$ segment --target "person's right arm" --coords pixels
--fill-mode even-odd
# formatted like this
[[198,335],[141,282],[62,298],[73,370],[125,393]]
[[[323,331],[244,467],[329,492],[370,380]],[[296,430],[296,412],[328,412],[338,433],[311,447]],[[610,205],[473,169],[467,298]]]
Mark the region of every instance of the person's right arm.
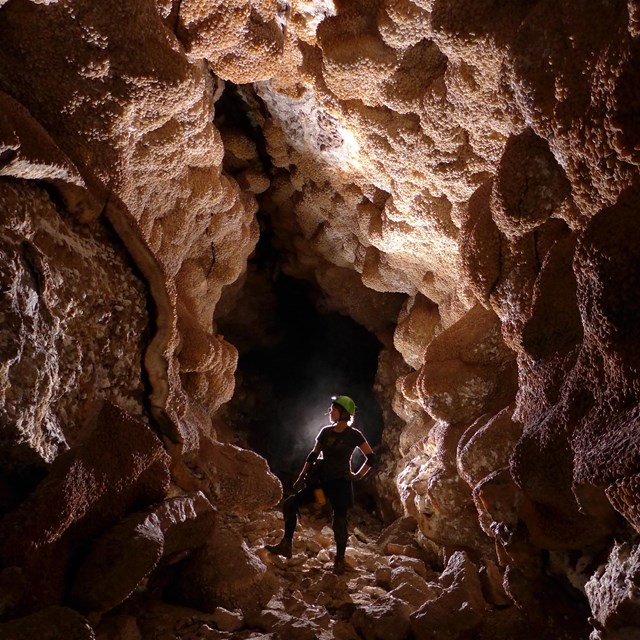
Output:
[[314,447],[310,452],[307,457],[304,465],[298,477],[293,485],[294,490],[298,491],[303,488],[305,478],[308,471],[311,466],[317,459],[321,450],[321,445],[317,440]]

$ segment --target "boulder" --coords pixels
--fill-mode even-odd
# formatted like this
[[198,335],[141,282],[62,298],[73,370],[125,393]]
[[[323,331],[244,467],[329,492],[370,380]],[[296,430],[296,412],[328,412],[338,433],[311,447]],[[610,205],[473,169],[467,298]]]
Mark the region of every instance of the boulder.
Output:
[[370,604],[359,606],[354,612],[351,618],[351,623],[365,640],[403,640],[406,636],[410,629],[409,616],[412,608],[404,602],[388,595]]
[[608,638],[623,638],[630,633],[630,629],[635,629],[636,635],[640,626],[640,546],[626,543],[620,544],[616,543],[610,551],[606,564],[601,565],[585,586],[593,617],[589,620],[595,630],[592,636],[593,640],[604,640]]
[[256,626],[268,632],[274,633],[277,637],[283,640],[330,640],[333,636],[313,622],[302,617],[293,616],[283,611],[272,609],[266,609],[256,615],[250,616],[250,621],[252,626]]
[[72,609],[65,607],[52,606],[41,610],[33,614],[4,623],[0,623],[0,637],[4,640],[60,640],[95,640],[96,636],[88,621],[77,612]]
[[163,556],[170,558],[187,550],[191,551],[205,544],[213,527],[215,512],[204,496],[200,493],[191,496],[172,498],[144,513],[131,515],[103,535],[94,545],[78,571],[70,595],[71,600],[80,611],[105,612],[119,604],[129,596],[151,573]]
[[486,603],[483,596],[477,567],[469,558],[465,552],[455,552],[450,558],[444,571],[439,580],[440,592],[436,598],[427,601],[411,615],[411,627],[418,640],[452,640],[465,637],[480,626],[485,616]]
[[239,513],[249,513],[274,507],[282,498],[282,484],[271,472],[265,459],[252,451],[217,441],[202,435],[199,444],[199,450],[184,456],[184,464],[196,472],[199,479],[198,485],[215,507],[221,510],[229,510]]
[[267,572],[267,567],[246,545],[238,532],[226,525],[220,524],[215,527],[207,544],[195,553],[187,560],[175,586],[175,597],[189,605],[205,611],[214,612],[219,606],[231,610],[239,608],[246,612],[260,611],[269,600],[279,585],[273,574]]
[[156,434],[145,423],[113,405],[106,403],[98,416],[95,428],[84,444],[60,455],[52,465],[48,476],[22,504],[5,518],[0,526],[0,557],[5,564],[21,566],[30,585],[28,600],[23,603],[27,609],[61,602],[70,561],[77,562],[80,551],[89,541],[127,513],[133,507],[157,502],[165,497],[169,483],[169,458]]

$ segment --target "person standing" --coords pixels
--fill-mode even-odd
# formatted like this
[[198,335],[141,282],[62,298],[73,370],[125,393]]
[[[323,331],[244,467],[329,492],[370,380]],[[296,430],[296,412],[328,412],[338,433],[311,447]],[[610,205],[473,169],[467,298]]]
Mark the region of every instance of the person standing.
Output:
[[[363,434],[350,425],[355,414],[356,405],[349,396],[341,395],[331,397],[332,402],[329,411],[331,424],[321,429],[300,473],[293,486],[296,493],[285,500],[283,504],[283,512],[285,528],[283,538],[275,545],[269,545],[265,548],[271,553],[291,558],[293,538],[297,523],[299,507],[312,502],[320,497],[320,502],[326,495],[333,512],[332,526],[336,545],[336,552],[333,569],[337,575],[345,572],[345,554],[348,535],[347,524],[347,513],[353,502],[352,481],[364,478],[375,463],[376,456]],[[356,473],[352,472],[350,462],[355,448],[359,448],[365,456],[365,461]]]

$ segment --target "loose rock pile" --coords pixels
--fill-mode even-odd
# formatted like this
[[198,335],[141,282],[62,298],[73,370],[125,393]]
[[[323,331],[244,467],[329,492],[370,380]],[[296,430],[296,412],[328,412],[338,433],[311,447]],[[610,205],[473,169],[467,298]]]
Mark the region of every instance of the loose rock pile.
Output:
[[[221,524],[214,532],[224,531],[228,536],[243,535],[245,551],[266,567],[267,575],[260,584],[237,595],[237,609],[233,607],[227,596],[233,589],[238,567],[218,557],[217,567],[219,579],[228,581],[228,591],[220,590],[217,602],[226,601],[227,607],[217,606],[215,597],[209,601],[210,614],[155,600],[149,593],[102,621],[96,634],[99,640],[168,639],[195,640],[231,638],[258,640],[262,638],[313,639],[404,638],[411,629],[411,616],[425,600],[442,592],[435,567],[440,561],[435,548],[429,551],[418,546],[415,540],[416,523],[413,518],[402,518],[382,532],[380,522],[360,509],[354,509],[351,519],[351,532],[346,557],[347,571],[339,577],[331,572],[335,549],[329,513],[316,507],[304,512],[294,540],[294,555],[290,560],[269,554],[263,547],[278,538],[282,530],[282,520],[277,512],[258,513],[247,517],[220,514]],[[273,596],[261,607],[258,591],[264,592],[265,581],[273,587]]]
[[[187,586],[164,588],[157,578],[141,593],[102,619],[96,630],[97,640],[267,640],[422,640],[474,638],[482,640],[553,637],[560,639],[577,638],[553,621],[554,611],[540,611],[546,619],[542,625],[535,615],[525,618],[502,588],[503,575],[497,566],[485,560],[476,562],[464,551],[446,552],[420,537],[414,517],[400,518],[386,529],[368,513],[356,507],[350,516],[351,532],[346,557],[347,571],[342,575],[332,574],[335,547],[327,512],[317,507],[304,512],[294,540],[294,557],[287,559],[271,554],[263,547],[279,538],[283,526],[280,515],[272,511],[242,517],[221,513],[209,547],[217,550],[216,563],[208,566],[215,584],[206,602],[200,602],[196,611]],[[222,555],[216,541],[221,532],[230,538],[241,536],[244,559],[239,568],[236,557]],[[206,572],[206,553],[191,566],[203,564],[203,576]],[[190,607],[178,606],[177,602],[190,603]],[[166,603],[169,594],[174,604]]]

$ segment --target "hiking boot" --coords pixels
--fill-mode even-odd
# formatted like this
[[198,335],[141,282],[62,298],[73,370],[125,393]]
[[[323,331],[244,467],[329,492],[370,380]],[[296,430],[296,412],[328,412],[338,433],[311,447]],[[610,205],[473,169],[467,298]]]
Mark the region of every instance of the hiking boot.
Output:
[[346,566],[344,557],[336,557],[334,561],[333,569],[333,573],[337,575],[342,575],[345,571]]
[[270,553],[288,558],[292,558],[292,540],[284,538],[276,545],[268,545],[265,547]]

